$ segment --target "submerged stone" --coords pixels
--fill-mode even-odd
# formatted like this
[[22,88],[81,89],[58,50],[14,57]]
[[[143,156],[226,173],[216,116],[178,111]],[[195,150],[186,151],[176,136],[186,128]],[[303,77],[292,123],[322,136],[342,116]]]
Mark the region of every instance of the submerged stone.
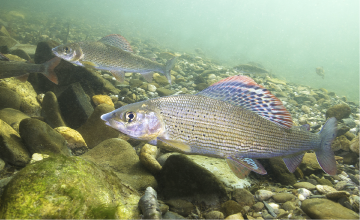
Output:
[[26,118],[29,118],[29,116],[18,110],[10,108],[7,108],[0,110],[0,119],[7,123],[8,124],[18,133],[19,133],[19,125],[22,120]]
[[54,128],[64,126],[66,126],[64,121],[62,118],[60,111],[59,106],[56,95],[53,92],[49,91],[48,91],[45,95],[43,99],[42,106],[42,114],[45,119],[45,120],[50,126]]
[[50,157],[29,165],[17,173],[5,188],[2,198],[0,208],[0,218],[19,219],[28,219],[32,218],[41,219],[48,219],[52,218],[63,219],[83,219],[87,218],[94,219],[100,218],[121,219],[133,219],[139,218],[139,212],[137,208],[137,203],[140,198],[137,192],[130,187],[123,184],[112,172],[103,170],[94,164],[79,157],[71,157],[60,156],[56,157]]
[[0,110],[6,108],[11,108],[19,110],[20,109],[21,101],[22,101],[20,96],[15,92],[8,88],[4,87],[0,87]]

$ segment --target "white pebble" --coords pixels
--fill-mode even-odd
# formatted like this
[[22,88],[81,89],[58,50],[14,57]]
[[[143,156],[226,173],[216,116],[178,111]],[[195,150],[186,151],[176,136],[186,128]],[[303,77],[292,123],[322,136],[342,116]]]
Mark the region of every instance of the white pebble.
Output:
[[150,92],[155,92],[156,90],[156,86],[151,84],[148,84],[148,87],[147,87]]

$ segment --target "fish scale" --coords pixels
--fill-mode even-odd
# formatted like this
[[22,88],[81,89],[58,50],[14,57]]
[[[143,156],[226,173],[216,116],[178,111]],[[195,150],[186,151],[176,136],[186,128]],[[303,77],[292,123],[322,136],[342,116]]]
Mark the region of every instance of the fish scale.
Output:
[[284,151],[291,151],[298,152],[300,147],[302,150],[313,149],[313,144],[320,144],[320,139],[318,135],[303,130],[296,127],[289,129],[282,128],[250,111],[218,100],[202,96],[179,95],[181,96],[164,97],[150,101],[160,110],[161,117],[164,121],[168,139],[181,141],[192,147],[192,153],[196,153],[201,148],[201,152],[209,152],[209,155],[221,157],[233,154],[241,154],[242,157],[267,158],[270,150],[272,156],[281,156]]

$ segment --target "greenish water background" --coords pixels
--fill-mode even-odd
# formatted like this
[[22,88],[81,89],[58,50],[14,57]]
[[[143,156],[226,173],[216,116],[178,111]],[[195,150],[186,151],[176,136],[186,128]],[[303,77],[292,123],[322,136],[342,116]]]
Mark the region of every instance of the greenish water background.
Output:
[[[325,88],[358,103],[359,97],[359,0],[353,0],[250,0],[245,1],[237,0],[134,0],[130,1],[112,0],[46,0],[14,0],[10,1],[0,0],[3,9],[18,10],[28,13],[41,13],[50,18],[56,17],[75,21],[88,22],[93,29],[100,25],[109,25],[114,28],[108,31],[118,30],[121,35],[138,37],[144,39],[151,38],[170,48],[180,51],[193,52],[196,47],[203,50],[207,56],[218,60],[226,65],[233,66],[251,61],[260,63],[273,72],[278,77],[288,81],[310,86],[316,88]],[[325,73],[325,80],[315,73],[315,67],[323,66]]]

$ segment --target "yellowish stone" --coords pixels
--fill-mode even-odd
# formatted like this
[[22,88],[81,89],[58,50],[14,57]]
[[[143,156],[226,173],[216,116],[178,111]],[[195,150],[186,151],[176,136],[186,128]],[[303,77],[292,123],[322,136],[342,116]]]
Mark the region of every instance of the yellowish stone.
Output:
[[54,130],[61,134],[66,140],[69,148],[72,149],[78,148],[82,147],[87,146],[83,138],[79,132],[75,130],[68,127],[58,127],[54,129]]
[[92,97],[92,99],[95,104],[96,105],[103,104],[107,104],[113,106],[114,106],[114,104],[111,98],[112,97],[110,97],[106,95],[96,95]]

